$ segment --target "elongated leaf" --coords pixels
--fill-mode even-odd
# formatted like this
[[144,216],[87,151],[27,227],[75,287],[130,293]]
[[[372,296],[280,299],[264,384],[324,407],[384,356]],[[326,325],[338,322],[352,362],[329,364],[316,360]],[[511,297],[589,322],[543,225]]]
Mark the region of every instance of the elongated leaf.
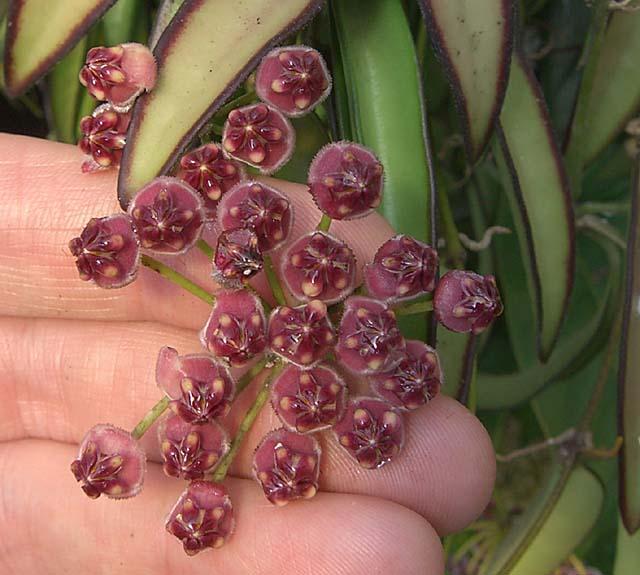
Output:
[[613,575],[637,575],[640,564],[640,534],[636,534],[632,536],[628,534],[621,520],[618,529],[615,564],[614,563]]
[[530,504],[523,515],[510,531],[497,549],[486,575],[528,575],[549,573],[566,559],[589,532],[599,517],[604,497],[603,486],[592,472],[580,466],[572,470],[569,462],[554,464],[546,484]]
[[502,163],[508,190],[513,212],[519,215],[516,221],[524,258],[528,263],[529,277],[536,300],[539,346],[541,357],[545,360],[553,349],[565,316],[574,280],[575,266],[575,249],[574,222],[570,192],[560,153],[552,133],[547,111],[538,85],[523,56],[518,54],[513,60],[509,87],[500,118],[500,126],[497,131]]
[[640,435],[640,235],[639,231],[640,189],[640,160],[636,160],[632,194],[632,215],[628,240],[625,297],[619,371],[619,426],[624,442],[620,455],[619,490],[621,515],[625,526],[629,533],[635,533],[640,527],[640,443],[638,439]]
[[444,67],[454,95],[463,126],[468,154],[475,161],[486,147],[502,105],[507,87],[514,33],[513,0],[419,0],[431,40]]
[[145,43],[145,38],[136,37],[136,32],[141,21],[145,23],[148,9],[146,0],[118,0],[116,4],[105,14],[102,23],[105,45],[109,46],[129,42],[134,42]]
[[9,95],[14,97],[20,94],[41,77],[67,52],[72,48],[94,22],[113,4],[116,0],[66,0],[62,1],[44,0],[12,0],[9,7],[7,36],[5,50],[5,75],[6,89]]
[[195,134],[252,70],[266,51],[306,23],[322,5],[322,0],[247,0],[243,2],[230,2],[226,0],[185,0],[156,45],[154,53],[158,63],[158,77],[155,89],[141,97],[135,105],[119,176],[119,199],[124,208],[134,192],[156,176],[169,170],[177,157]]
[[582,155],[585,165],[591,161],[620,133],[627,121],[640,110],[640,75],[637,68],[637,56],[640,51],[640,12],[615,13],[611,18],[606,34],[588,104],[588,128],[580,142],[575,143],[582,148]]

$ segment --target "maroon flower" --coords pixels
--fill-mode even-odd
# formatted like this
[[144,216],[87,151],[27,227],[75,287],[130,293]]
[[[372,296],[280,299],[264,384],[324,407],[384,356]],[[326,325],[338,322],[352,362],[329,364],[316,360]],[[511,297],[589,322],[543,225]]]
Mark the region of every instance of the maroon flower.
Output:
[[240,164],[224,157],[221,147],[214,143],[208,143],[185,154],[181,159],[177,176],[188,184],[202,196],[207,219],[212,221],[215,217],[218,203],[224,194],[245,177],[244,171]]
[[304,46],[289,46],[274,49],[263,58],[256,72],[256,91],[260,99],[274,106],[287,115],[293,117],[302,116],[310,111],[327,97],[331,88],[331,79],[326,65],[318,50]]
[[166,527],[167,531],[182,541],[185,553],[192,556],[208,548],[218,548],[222,546],[232,533],[234,526],[234,515],[231,501],[224,486],[207,481],[193,481],[182,494],[166,520]]
[[404,441],[404,425],[401,417],[387,402],[377,399],[363,397],[351,400],[344,417],[334,428],[338,441],[359,463],[363,467],[369,469],[378,468],[390,461],[399,453]]
[[78,458],[71,465],[71,471],[87,496],[93,499],[97,498],[102,494],[115,499],[127,498],[137,495],[142,488],[146,466],[146,456],[136,440],[126,431],[109,424],[101,424],[95,426],[87,432],[80,446]]
[[221,232],[218,238],[213,264],[213,277],[220,283],[229,287],[240,287],[242,283],[257,274],[263,268],[263,259],[258,244],[258,237],[251,228],[237,228]]
[[294,130],[288,119],[280,112],[274,108],[265,104],[259,103],[235,109],[229,113],[223,132],[223,147],[234,158],[257,168],[264,174],[270,174],[276,171],[289,160],[293,151],[295,138]]
[[229,449],[229,444],[226,433],[217,423],[194,424],[186,422],[177,415],[170,415],[161,422],[158,431],[158,436],[164,463],[163,470],[168,476],[190,480],[199,479],[212,472]]
[[309,188],[320,210],[335,220],[352,219],[364,216],[380,205],[382,197],[383,181],[383,166],[372,152],[360,145],[349,142],[339,142],[326,145],[318,153],[311,164],[308,177]]
[[75,259],[80,278],[85,281],[93,281],[101,288],[117,288],[125,286],[134,280],[137,274],[139,262],[139,248],[137,239],[132,226],[131,219],[125,213],[111,216],[91,219],[78,237],[72,239],[69,243],[69,248]]
[[293,365],[288,365],[281,373],[272,386],[271,399],[273,407],[282,422],[289,430],[304,433],[316,432],[334,425],[342,416],[345,405],[347,388],[342,379],[332,370],[324,366],[319,365],[309,370],[305,370]]
[[218,216],[219,223],[223,230],[248,227],[253,229],[258,237],[260,250],[264,253],[277,248],[286,240],[291,231],[293,220],[293,212],[289,200],[280,192],[274,188],[255,181],[248,181],[236,186],[226,194],[219,207]]
[[373,262],[365,267],[364,273],[367,290],[372,297],[387,301],[397,301],[411,298],[434,290],[436,274],[438,267],[438,256],[437,251],[428,245],[404,235],[398,235],[382,244],[375,256]]
[[82,134],[78,144],[83,153],[87,156],[81,167],[83,173],[87,173],[110,168],[119,165],[126,140],[126,135],[130,121],[130,114],[117,112],[110,104],[104,104],[96,108],[91,115],[83,117],[80,122],[80,127]]
[[156,378],[159,388],[172,400],[170,408],[185,421],[189,423],[202,424],[227,414],[235,395],[235,384],[227,369],[208,355],[204,354],[192,354],[179,356],[177,351],[170,347],[163,347],[160,351],[156,366]]
[[151,52],[146,46],[135,43],[127,43],[111,47],[95,47],[90,49],[87,54],[85,64],[79,73],[79,80],[93,97],[101,101],[108,101],[115,106],[123,109],[129,107],[140,93],[144,90],[151,90],[155,85],[157,70],[156,62]]
[[503,310],[501,299],[493,276],[483,276],[470,271],[453,270],[445,274],[438,283],[434,296],[434,309],[437,319],[450,330],[456,332],[471,332],[477,334],[485,330]]
[[317,299],[306,304],[293,308],[286,306],[279,307],[273,310],[269,319],[268,335],[269,345],[272,351],[286,360],[303,367],[309,367],[326,356],[334,341],[335,337],[333,328],[329,320],[326,305]]
[[352,297],[346,300],[344,312],[338,332],[338,343],[336,347],[337,356],[340,362],[351,371],[358,374],[377,374],[389,371],[395,367],[402,359],[404,355],[405,343],[396,321],[395,314],[384,303],[365,297]]
[[129,213],[132,217],[142,247],[156,252],[170,254],[182,254],[192,247],[199,238],[205,221],[203,203],[199,195],[189,186],[177,178],[169,177],[158,177],[141,189],[129,204]]
[[296,240],[288,249],[282,260],[282,277],[291,293],[298,299],[305,301],[312,299],[319,299],[328,304],[336,303],[344,298],[353,290],[355,283],[356,260],[352,250],[343,242],[324,232],[314,231]]
[[218,292],[212,312],[200,335],[202,344],[217,357],[225,359],[234,367],[241,367],[245,365],[253,358],[264,351],[266,346],[264,310],[258,298],[247,290]]
[[275,505],[283,506],[295,499],[308,499],[314,497],[318,490],[319,462],[321,450],[318,442],[311,436],[298,434],[284,429],[277,429],[266,435],[256,450],[253,461],[253,470],[254,476],[261,485],[268,500]]
[[415,409],[426,403],[438,394],[442,380],[442,376],[437,354],[435,350],[420,340],[408,340],[406,344],[406,355],[393,371],[371,378],[371,386],[373,391],[392,406],[410,410]]

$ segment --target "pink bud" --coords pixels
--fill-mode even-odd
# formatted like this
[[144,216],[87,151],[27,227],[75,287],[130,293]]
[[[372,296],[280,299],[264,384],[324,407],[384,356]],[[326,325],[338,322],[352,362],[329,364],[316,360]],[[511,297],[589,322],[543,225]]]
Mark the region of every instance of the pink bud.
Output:
[[265,104],[259,103],[239,108],[230,112],[224,127],[222,140],[224,148],[229,155],[238,160],[257,168],[264,174],[270,174],[276,171],[289,160],[293,151],[295,140],[295,133],[293,127],[287,118],[280,112],[274,108]]
[[72,239],[69,243],[69,248],[72,254],[76,259],[76,265],[81,279],[85,281],[92,281],[101,288],[117,288],[125,286],[135,279],[139,265],[139,250],[138,241],[132,226],[131,218],[123,213],[111,216],[91,219],[78,237]]
[[362,397],[350,401],[343,419],[333,428],[339,443],[356,459],[361,466],[367,469],[379,468],[393,459],[400,451],[404,442],[404,426],[402,418],[387,402],[377,399]]
[[324,232],[315,231],[301,237],[290,246],[282,259],[282,277],[291,293],[299,300],[306,301],[313,299],[319,299],[328,305],[342,300],[353,290],[355,283],[356,260],[352,250],[343,242]]
[[277,108],[288,116],[295,117],[302,116],[310,111],[327,97],[331,89],[331,79],[326,65],[323,58],[317,50],[304,46],[289,46],[274,49],[263,58],[256,72],[256,91],[260,99]]
[[442,376],[437,354],[435,350],[420,340],[411,340],[406,342],[406,355],[391,372],[371,377],[371,386],[373,391],[392,406],[409,410],[415,409],[425,404],[436,396],[439,392],[442,380]]
[[231,501],[224,486],[213,482],[197,480],[192,482],[180,497],[166,520],[166,527],[167,531],[182,541],[185,553],[192,556],[208,548],[216,549],[224,545],[233,532],[235,522],[233,509]]
[[280,507],[296,499],[308,499],[314,497],[318,490],[319,462],[321,451],[318,442],[311,436],[298,434],[282,429],[277,429],[266,435],[256,450],[253,462],[253,472],[256,479],[261,485],[268,500],[275,505]]
[[136,440],[126,431],[109,424],[101,424],[95,426],[87,432],[80,446],[78,458],[71,465],[71,471],[87,496],[93,499],[97,498],[102,494],[115,499],[127,498],[137,495],[142,487],[146,466],[146,456]]
[[141,247],[155,252],[175,255],[184,253],[193,246],[200,237],[205,219],[202,199],[191,187],[177,178],[169,177],[158,177],[142,188],[135,196],[128,207],[140,240]]
[[126,142],[126,135],[130,121],[130,114],[117,112],[110,104],[104,104],[96,108],[90,116],[86,116],[81,119],[80,125],[82,136],[78,144],[83,153],[87,155],[87,159],[82,164],[82,173],[88,173],[118,166],[121,160],[122,152]]
[[484,330],[504,311],[494,276],[483,276],[470,271],[453,270],[445,274],[438,283],[434,296],[434,309],[437,319],[449,330],[457,332],[472,332],[476,335]]
[[309,170],[308,179],[309,188],[317,205],[322,212],[337,220],[358,218],[367,215],[381,204],[383,185],[383,166],[372,152],[363,146],[349,142],[338,142],[325,145],[318,153],[312,162]]
[[211,314],[200,335],[202,344],[217,358],[226,360],[232,367],[242,367],[258,355],[264,352],[266,345],[266,324],[263,307],[258,298],[247,290],[230,291],[220,292],[216,295],[216,300]]
[[257,274],[263,268],[263,258],[258,246],[259,242],[258,237],[251,228],[237,228],[221,232],[218,238],[213,264],[213,276],[216,281],[228,287],[241,287],[242,283]]
[[438,256],[437,251],[428,245],[406,235],[398,235],[384,243],[378,250],[372,263],[366,266],[364,273],[367,290],[372,297],[387,301],[399,301],[415,297],[434,290],[436,273],[438,268]]
[[339,362],[351,371],[357,374],[380,374],[391,370],[404,358],[405,343],[397,324],[395,314],[384,303],[365,297],[351,297],[346,300],[344,312],[338,332],[338,343],[336,347],[336,354]]
[[180,166],[177,176],[188,184],[203,197],[206,216],[209,221],[215,219],[216,212],[218,203],[224,194],[245,178],[245,172],[240,164],[224,157],[221,147],[213,143],[209,143],[193,150],[182,157],[180,161]]
[[322,365],[318,365],[311,369],[305,370],[293,365],[288,365],[281,373],[272,386],[271,398],[272,406],[282,422],[289,430],[301,433],[313,433],[332,426],[342,417],[345,406],[347,390],[345,383],[334,371]]
[[119,109],[126,109],[130,107],[137,96],[144,90],[150,91],[156,83],[157,67],[152,53],[146,46],[136,43],[126,43],[112,47],[95,47],[90,49],[87,54],[85,64],[79,73],[79,79],[93,97],[101,101],[108,101]]
[[188,423],[202,424],[227,414],[235,395],[235,384],[226,368],[207,354],[192,354],[179,356],[177,351],[170,347],[163,347],[160,351],[156,366],[156,379],[159,387],[172,401],[170,405],[173,411]]

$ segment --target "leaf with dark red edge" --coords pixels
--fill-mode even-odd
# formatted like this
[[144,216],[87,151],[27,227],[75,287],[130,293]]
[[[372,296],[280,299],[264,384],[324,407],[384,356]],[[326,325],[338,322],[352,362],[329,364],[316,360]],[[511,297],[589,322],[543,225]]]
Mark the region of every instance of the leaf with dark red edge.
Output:
[[248,0],[240,3],[223,0],[185,0],[155,46],[154,53],[158,63],[158,77],[155,89],[139,98],[135,106],[120,170],[118,192],[121,205],[126,206],[134,193],[143,185],[159,174],[167,172],[181,152],[206,121],[230,96],[272,46],[282,41],[311,19],[323,4],[322,0]]
[[509,86],[496,131],[498,143],[496,150],[515,221],[535,300],[538,329],[538,341],[540,356],[545,360],[553,349],[566,314],[575,274],[575,241],[573,209],[567,176],[558,146],[553,135],[546,107],[539,86],[524,57],[519,53],[513,57]]
[[636,159],[632,193],[632,211],[627,249],[627,261],[625,295],[623,311],[622,341],[620,348],[619,379],[619,432],[624,441],[619,458],[619,486],[620,510],[624,525],[629,533],[635,533],[640,527],[640,444],[638,440],[640,433],[640,321],[639,313],[640,283],[640,235],[639,231],[640,221],[639,217],[640,203],[640,159]]
[[487,145],[504,100],[507,87],[514,34],[514,4],[512,0],[419,0],[431,41],[437,54],[443,65],[454,96],[463,127],[467,152],[472,161],[477,160]]
[[7,33],[4,58],[4,66],[6,90],[11,97],[18,96],[39,79],[83,37],[89,28],[117,0],[66,0],[62,1],[44,0],[11,0],[7,17]]

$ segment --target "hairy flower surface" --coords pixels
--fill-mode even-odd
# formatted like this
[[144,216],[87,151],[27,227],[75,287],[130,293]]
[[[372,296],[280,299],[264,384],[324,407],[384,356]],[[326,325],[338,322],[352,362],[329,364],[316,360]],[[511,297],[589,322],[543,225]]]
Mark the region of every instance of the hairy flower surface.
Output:
[[470,271],[454,270],[445,274],[438,283],[434,296],[434,309],[437,319],[447,328],[455,332],[470,332],[477,334],[485,330],[504,310],[494,276],[483,276]]
[[353,399],[349,402],[344,417],[334,428],[335,433],[339,442],[358,462],[363,467],[369,469],[379,468],[393,459],[400,451],[404,442],[404,425],[401,415],[397,413],[388,402],[378,399],[362,397]]
[[260,250],[258,237],[251,228],[237,228],[225,231],[219,234],[213,262],[213,277],[220,283],[229,287],[240,287],[242,283],[257,274],[263,268],[263,258]]
[[275,505],[283,506],[295,499],[308,499],[314,497],[318,490],[319,462],[321,453],[319,444],[312,436],[303,435],[282,429],[277,429],[266,435],[256,450],[253,461],[253,470],[254,476],[261,485],[268,500]]
[[363,146],[349,142],[329,143],[321,149],[313,160],[309,169],[308,180],[309,189],[319,209],[332,218],[339,220],[363,217],[379,206],[382,200],[383,182],[383,166],[372,152]]
[[208,220],[215,219],[218,203],[224,194],[245,177],[244,171],[239,163],[225,157],[220,146],[214,143],[208,143],[193,150],[182,156],[177,176],[188,184],[201,195],[204,200],[205,213]]
[[192,354],[179,356],[177,351],[170,347],[163,347],[160,351],[156,366],[156,379],[159,387],[172,401],[170,405],[173,412],[189,423],[202,424],[227,414],[235,395],[235,384],[226,367],[206,354]]
[[289,121],[280,111],[266,104],[258,103],[236,109],[230,112],[224,127],[222,139],[224,148],[231,157],[257,168],[264,174],[272,174],[288,161],[292,154],[295,141],[295,133],[293,127]]
[[356,261],[353,252],[345,243],[322,231],[315,231],[301,237],[290,246],[282,259],[281,269],[283,278],[288,288],[297,299],[304,301],[312,299],[319,299],[327,304],[335,303],[343,299],[353,290],[355,283]]
[[318,365],[309,370],[304,370],[294,365],[290,365],[285,368],[274,382],[271,391],[271,400],[273,408],[286,428],[299,433],[307,433],[316,432],[332,426],[342,417],[345,406],[347,389],[344,382],[334,370],[322,365]]
[[232,367],[242,367],[265,350],[267,342],[266,337],[266,324],[264,312],[262,305],[258,298],[247,290],[236,290],[232,291],[219,292],[211,314],[201,333],[201,342],[215,357],[226,360]]
[[182,254],[192,247],[200,237],[205,220],[202,198],[189,186],[178,178],[160,176],[145,186],[134,196],[129,206],[129,213],[133,219],[142,247],[156,252],[170,254]]
[[122,152],[126,142],[126,135],[130,121],[130,114],[118,112],[109,103],[97,107],[90,116],[83,117],[80,122],[80,128],[82,135],[78,143],[79,147],[87,157],[81,168],[83,173],[88,173],[113,167],[118,166],[122,156]]
[[256,72],[256,91],[259,98],[277,108],[287,115],[294,117],[306,114],[326,98],[331,88],[331,79],[326,65],[320,53],[315,49],[304,46],[288,46],[274,49],[263,58]]
[[258,237],[260,251],[264,253],[280,247],[290,234],[293,222],[293,211],[289,201],[286,196],[271,186],[255,181],[247,181],[236,186],[226,194],[219,207],[218,214],[218,221],[223,230],[239,228],[251,228]]
[[146,466],[146,456],[136,440],[126,431],[109,424],[98,424],[88,431],[80,445],[78,458],[71,463],[71,471],[87,496],[94,499],[103,494],[111,498],[118,499],[131,497],[137,495],[142,487]]
[[138,241],[132,226],[131,218],[123,213],[111,216],[91,219],[82,231],[80,235],[69,242],[69,248],[75,259],[80,278],[84,281],[92,281],[101,288],[118,288],[126,285],[135,279],[139,264],[139,250]]
[[221,547],[233,532],[235,522],[232,503],[224,486],[213,482],[199,480],[191,482],[187,488],[180,497],[166,520],[166,527],[167,531],[182,541],[184,550],[187,555],[194,555],[209,548],[215,549]]

